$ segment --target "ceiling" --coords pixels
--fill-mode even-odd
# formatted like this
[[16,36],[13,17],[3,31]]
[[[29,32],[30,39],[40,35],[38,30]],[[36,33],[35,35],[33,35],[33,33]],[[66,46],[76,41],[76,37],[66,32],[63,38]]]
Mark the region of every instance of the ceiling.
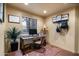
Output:
[[[25,11],[27,11],[34,14],[44,17],[48,16],[59,11],[63,11],[61,10],[66,9],[74,6],[78,4],[74,4],[64,3],[30,3],[27,5],[26,5],[23,3],[9,3],[9,5],[16,7]],[[45,9],[47,12],[45,15],[43,12]]]

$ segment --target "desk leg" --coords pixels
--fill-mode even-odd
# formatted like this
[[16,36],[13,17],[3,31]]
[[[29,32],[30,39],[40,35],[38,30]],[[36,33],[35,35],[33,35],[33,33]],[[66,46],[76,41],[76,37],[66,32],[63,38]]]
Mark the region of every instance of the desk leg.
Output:
[[22,55],[25,55],[25,50],[23,49],[21,49]]

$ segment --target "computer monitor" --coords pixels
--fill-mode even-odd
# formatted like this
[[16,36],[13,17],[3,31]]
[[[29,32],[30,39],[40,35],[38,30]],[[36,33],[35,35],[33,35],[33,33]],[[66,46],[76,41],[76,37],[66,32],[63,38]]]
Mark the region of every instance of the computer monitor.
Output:
[[29,29],[29,34],[32,35],[37,34],[37,29]]

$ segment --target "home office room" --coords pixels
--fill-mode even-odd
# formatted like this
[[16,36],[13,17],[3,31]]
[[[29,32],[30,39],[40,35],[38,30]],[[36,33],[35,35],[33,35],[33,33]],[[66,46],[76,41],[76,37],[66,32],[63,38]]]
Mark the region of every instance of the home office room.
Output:
[[1,31],[0,36],[1,34],[0,49],[1,47],[0,55],[7,56],[78,56],[79,54],[79,47],[78,32],[79,34],[78,28],[79,24],[78,26],[79,6],[79,4],[73,3],[75,4],[71,3],[66,4],[64,3],[0,3],[1,15],[2,15],[0,20],[1,26],[0,24],[1,29],[0,29]]

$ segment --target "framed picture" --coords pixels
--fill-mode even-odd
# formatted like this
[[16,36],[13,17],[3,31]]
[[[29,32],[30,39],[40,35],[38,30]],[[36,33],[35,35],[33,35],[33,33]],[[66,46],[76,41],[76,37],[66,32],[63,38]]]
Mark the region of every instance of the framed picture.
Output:
[[68,20],[69,18],[69,14],[63,14],[62,16],[62,20]]
[[54,22],[58,21],[56,19],[56,17],[58,16],[54,16],[52,20]]
[[59,15],[58,15],[56,19],[57,21],[61,21],[61,17],[63,16]]
[[8,21],[11,23],[20,23],[20,19],[19,16],[11,15],[8,16]]
[[54,16],[53,19],[53,23],[57,23],[57,22],[61,21],[61,15],[56,15],[58,16]]
[[4,22],[4,4],[2,3],[0,3],[0,23]]

